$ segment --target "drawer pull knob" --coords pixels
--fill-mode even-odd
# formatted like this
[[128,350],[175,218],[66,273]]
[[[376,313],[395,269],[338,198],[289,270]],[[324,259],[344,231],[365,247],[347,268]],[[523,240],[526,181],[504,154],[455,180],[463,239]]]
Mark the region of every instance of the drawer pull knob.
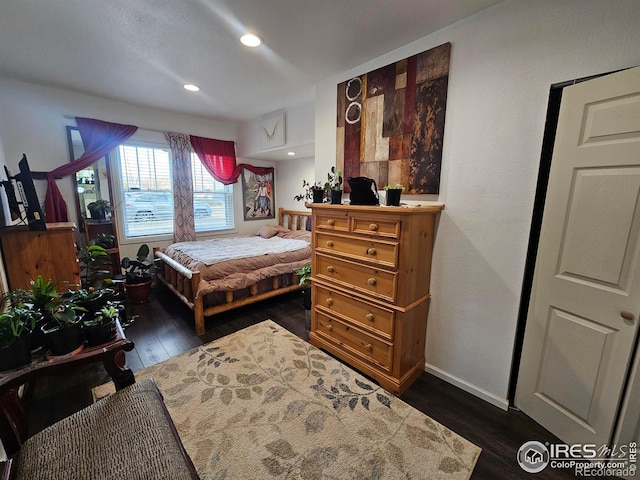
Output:
[[330,273],[334,273],[335,270],[333,266],[330,265],[327,267],[327,271]]
[[328,297],[330,298],[327,298],[325,302],[328,307],[331,307],[332,306],[334,302],[332,298]]
[[334,242],[330,240],[326,242],[327,247],[331,247],[330,248],[334,246]]
[[366,252],[368,255],[375,256],[376,254],[377,253],[375,248],[371,247],[372,248],[368,248]]
[[372,313],[368,313],[365,318],[366,318],[367,321],[372,322],[374,321],[374,315]]
[[376,284],[376,279],[372,277],[367,280],[368,285],[373,286],[377,285]]
[[369,229],[372,231],[377,231],[378,229],[378,225],[374,223],[373,223],[369,225]]
[[329,226],[333,226],[335,225],[335,221],[333,219],[329,219],[328,218],[327,223]]
[[373,348],[374,347],[370,344],[366,344],[365,346],[365,350],[369,351],[367,352],[372,352]]
[[332,325],[326,325],[326,330],[329,332],[331,332],[333,329]]

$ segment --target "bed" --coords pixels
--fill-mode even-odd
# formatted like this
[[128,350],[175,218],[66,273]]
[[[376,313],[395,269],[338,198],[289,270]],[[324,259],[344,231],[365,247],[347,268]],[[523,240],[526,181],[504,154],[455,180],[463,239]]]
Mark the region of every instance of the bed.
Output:
[[[270,225],[264,226],[254,235],[247,235],[194,242],[175,243],[163,249],[154,248],[154,255],[159,260],[157,278],[194,312],[195,330],[197,335],[205,334],[205,317],[295,290],[300,288],[295,270],[311,261],[311,212],[287,210],[280,208],[278,212],[278,226]],[[254,241],[262,251],[255,255],[248,255],[249,244]]]

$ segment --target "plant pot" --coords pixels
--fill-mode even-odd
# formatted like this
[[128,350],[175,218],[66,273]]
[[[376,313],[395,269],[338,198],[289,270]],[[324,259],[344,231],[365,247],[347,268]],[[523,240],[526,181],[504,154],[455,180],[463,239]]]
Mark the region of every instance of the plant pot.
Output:
[[133,303],[143,303],[148,301],[150,295],[151,285],[151,280],[147,281],[149,282],[135,284],[125,283],[125,288],[129,297]]
[[103,344],[115,338],[116,334],[116,325],[114,319],[110,323],[102,324],[104,325],[92,326],[82,325],[82,330],[86,340],[87,346],[91,347]]
[[323,203],[324,199],[324,190],[312,190],[313,199],[313,203]]
[[45,349],[49,350],[54,356],[65,355],[79,349],[83,345],[84,341],[83,332],[81,328],[81,322],[79,319],[77,322],[60,327],[57,323],[53,322],[45,324],[42,328],[44,336],[44,343]]
[[398,206],[400,205],[400,201],[402,190],[400,189],[388,189],[386,192],[386,205],[389,206]]
[[93,316],[93,314],[102,308],[106,300],[103,293],[98,293],[93,299],[86,301],[79,301],[75,302],[78,306],[86,309],[89,316]]
[[330,190],[330,200],[331,204],[341,204],[342,202],[342,190]]
[[3,371],[16,369],[28,364],[31,363],[31,338],[30,334],[26,333],[15,339],[10,345],[0,348],[0,371]]
[[42,331],[42,326],[49,321],[42,315],[39,320],[37,320],[33,330],[30,335],[30,339],[31,351],[35,352],[42,348],[44,343],[44,335]]
[[306,288],[302,290],[303,300],[303,307],[307,310],[311,310],[311,290],[310,288]]

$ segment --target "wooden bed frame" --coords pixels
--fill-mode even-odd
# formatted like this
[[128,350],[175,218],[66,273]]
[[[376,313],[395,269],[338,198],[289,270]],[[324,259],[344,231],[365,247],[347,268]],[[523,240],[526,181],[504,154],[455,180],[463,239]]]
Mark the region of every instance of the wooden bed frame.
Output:
[[[281,276],[271,278],[271,290],[259,293],[258,284],[250,285],[249,290],[249,295],[241,298],[234,298],[234,291],[224,291],[225,301],[205,308],[205,298],[196,294],[201,278],[200,272],[190,270],[166,255],[157,248],[154,248],[154,255],[163,261],[158,267],[157,278],[163,283],[184,303],[194,312],[195,328],[196,335],[203,335],[205,331],[205,317],[209,316],[268,298],[299,289],[298,277],[292,271],[289,283],[283,286],[279,285]],[[278,224],[292,230],[310,230],[311,211],[301,211],[287,210],[280,208],[278,212]]]

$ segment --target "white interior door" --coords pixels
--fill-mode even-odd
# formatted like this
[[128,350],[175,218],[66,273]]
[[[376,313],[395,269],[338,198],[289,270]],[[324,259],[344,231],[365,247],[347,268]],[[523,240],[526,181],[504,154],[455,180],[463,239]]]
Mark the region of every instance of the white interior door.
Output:
[[551,168],[515,400],[519,408],[568,444],[583,443],[607,444],[610,440],[630,362],[637,331],[640,311],[640,268],[638,264],[640,213],[640,68],[635,68],[564,88]]

